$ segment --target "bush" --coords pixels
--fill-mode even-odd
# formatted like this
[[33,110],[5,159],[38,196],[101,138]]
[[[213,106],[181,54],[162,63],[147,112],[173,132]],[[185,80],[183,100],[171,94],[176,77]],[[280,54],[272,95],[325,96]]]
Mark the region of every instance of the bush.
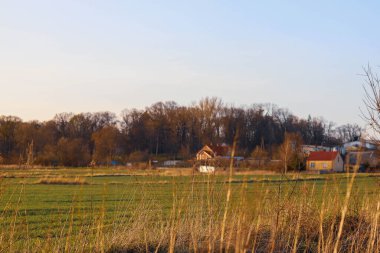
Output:
[[130,154],[128,158],[129,162],[145,162],[149,160],[149,156],[147,152],[145,151],[135,151]]

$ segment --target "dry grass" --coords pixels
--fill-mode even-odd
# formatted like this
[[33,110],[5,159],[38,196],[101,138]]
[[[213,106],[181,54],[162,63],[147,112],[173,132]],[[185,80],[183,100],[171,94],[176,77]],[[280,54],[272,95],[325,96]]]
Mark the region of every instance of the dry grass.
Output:
[[[74,197],[70,212],[60,223],[62,227],[60,234],[39,240],[31,240],[28,234],[28,223],[23,221],[15,202],[9,227],[0,231],[0,252],[182,252],[331,252],[335,249],[339,252],[379,252],[380,246],[379,216],[380,212],[380,197],[376,191],[360,195],[350,189],[350,193],[342,196],[342,188],[324,183],[322,204],[317,201],[321,193],[315,191],[315,182],[305,181],[283,183],[275,182],[279,187],[267,188],[265,182],[253,182],[261,187],[261,191],[250,192],[246,180],[233,187],[227,177],[222,184],[215,176],[210,175],[201,185],[194,180],[185,184],[174,180],[170,182],[173,186],[171,206],[170,210],[165,210],[159,202],[147,194],[138,197],[131,195],[118,207],[121,212],[110,221],[106,221],[107,211],[103,204],[89,216],[78,208]],[[55,184],[85,184],[82,178],[57,178],[43,178],[38,183]],[[146,185],[142,185],[135,190],[144,193]],[[73,223],[84,220],[79,227],[75,228]],[[351,177],[347,177],[347,184],[351,185]],[[18,231],[22,231],[22,236],[16,237]],[[343,218],[341,213],[345,210]]]
[[[232,251],[239,252],[332,252],[338,239],[340,229],[342,200],[336,197],[335,193],[326,194],[326,201],[319,209],[313,199],[314,195],[313,189],[305,189],[303,193],[293,196],[291,192],[284,192],[284,197],[278,204],[277,196],[265,191],[254,199],[260,203],[253,208],[243,184],[240,189],[231,194],[235,197],[229,207],[225,218],[226,209],[225,191],[216,191],[215,185],[210,184],[207,190],[210,194],[208,198],[204,199],[199,195],[180,196],[181,192],[176,195],[169,218],[164,217],[152,206],[142,204],[129,220],[120,221],[111,229],[111,233],[107,235],[109,244],[105,247],[110,252],[152,251],[173,252],[213,252],[217,251],[228,252]],[[380,240],[378,216],[379,212],[378,203],[367,203],[359,209],[346,215],[344,225],[341,231],[341,238],[337,248],[338,252],[379,252]]]
[[37,184],[46,184],[65,185],[79,185],[88,184],[88,182],[84,179],[86,178],[78,177],[73,177],[75,178],[69,177],[44,177],[46,178],[42,178],[37,181]]

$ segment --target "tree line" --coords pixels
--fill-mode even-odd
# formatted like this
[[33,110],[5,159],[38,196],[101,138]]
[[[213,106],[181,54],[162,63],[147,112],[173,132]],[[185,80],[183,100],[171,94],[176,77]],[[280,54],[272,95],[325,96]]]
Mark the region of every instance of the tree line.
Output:
[[207,97],[188,106],[182,106],[174,102],[158,102],[144,109],[125,109],[119,117],[114,113],[110,112],[84,113],[77,114],[69,113],[59,113],[52,119],[44,122],[36,121],[25,122],[17,116],[0,116],[0,164],[21,164],[30,163],[43,165],[86,166],[90,164],[110,164],[116,161],[120,163],[139,161],[161,156],[165,156],[171,159],[189,159],[205,144],[219,144],[224,143],[231,146],[236,136],[238,143],[238,155],[249,156],[255,148],[260,147],[273,156],[278,147],[282,144],[286,133],[295,133],[301,137],[303,144],[334,146],[353,140],[361,135],[361,128],[355,124],[350,124],[338,126],[321,118],[309,117],[305,119],[294,115],[286,109],[278,107],[272,104],[254,104],[250,106],[239,107],[223,103],[221,99],[213,97]]

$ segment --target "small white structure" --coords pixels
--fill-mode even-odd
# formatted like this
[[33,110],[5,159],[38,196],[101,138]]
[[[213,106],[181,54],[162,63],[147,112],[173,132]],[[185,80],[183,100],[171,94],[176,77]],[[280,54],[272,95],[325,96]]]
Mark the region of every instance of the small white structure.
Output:
[[215,167],[213,166],[199,166],[199,172],[204,173],[214,173],[215,171]]
[[164,161],[163,165],[166,167],[173,167],[178,165],[182,163],[184,161],[176,160],[166,160],[168,161]]

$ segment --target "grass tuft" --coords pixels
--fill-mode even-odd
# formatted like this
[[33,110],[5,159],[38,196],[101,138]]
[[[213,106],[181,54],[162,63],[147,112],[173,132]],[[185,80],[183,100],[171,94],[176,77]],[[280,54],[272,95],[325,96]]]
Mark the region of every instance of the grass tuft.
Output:
[[38,184],[43,184],[62,185],[81,185],[88,184],[88,183],[84,178],[78,177],[73,178],[65,177],[53,177],[51,178],[42,178],[37,181]]

